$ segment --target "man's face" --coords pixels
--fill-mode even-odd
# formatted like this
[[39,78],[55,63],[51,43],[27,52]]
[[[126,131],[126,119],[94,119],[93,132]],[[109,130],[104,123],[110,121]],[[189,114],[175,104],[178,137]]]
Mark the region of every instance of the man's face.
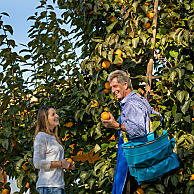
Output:
[[120,100],[124,99],[127,95],[126,94],[127,86],[127,82],[123,83],[125,84],[123,85],[119,82],[118,82],[117,78],[113,78],[113,79],[110,83],[110,85],[112,92],[115,96],[116,99],[120,99]]

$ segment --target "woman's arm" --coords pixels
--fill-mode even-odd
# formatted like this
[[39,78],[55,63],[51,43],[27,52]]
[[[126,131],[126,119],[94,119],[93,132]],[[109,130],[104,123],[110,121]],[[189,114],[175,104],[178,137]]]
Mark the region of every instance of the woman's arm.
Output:
[[65,169],[70,169],[71,163],[65,159],[61,161],[51,161],[51,165],[50,168],[56,168],[61,167]]

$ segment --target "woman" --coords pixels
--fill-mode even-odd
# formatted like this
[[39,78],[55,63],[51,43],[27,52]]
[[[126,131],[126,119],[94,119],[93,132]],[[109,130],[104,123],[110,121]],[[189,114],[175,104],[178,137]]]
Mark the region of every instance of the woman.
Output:
[[64,179],[64,169],[71,170],[75,170],[74,162],[71,163],[64,159],[64,150],[61,144],[57,134],[58,132],[59,118],[54,107],[50,106],[47,106],[40,108],[38,114],[37,125],[35,133],[33,161],[35,168],[40,169],[39,174],[38,180],[36,184],[37,191],[41,194],[65,194],[64,187],[65,184]]

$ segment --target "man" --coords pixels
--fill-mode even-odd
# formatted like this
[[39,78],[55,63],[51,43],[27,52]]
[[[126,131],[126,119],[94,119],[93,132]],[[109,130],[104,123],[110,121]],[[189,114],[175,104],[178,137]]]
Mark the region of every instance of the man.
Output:
[[[115,96],[115,98],[120,100],[121,112],[120,118],[120,122],[116,121],[111,113],[109,113],[111,119],[107,120],[101,120],[105,127],[109,128],[113,128],[117,130],[125,132],[128,138],[132,138],[146,135],[149,131],[149,116],[154,112],[150,105],[146,99],[142,97],[134,91],[132,91],[131,81],[128,76],[127,73],[121,70],[116,70],[111,73],[108,78],[112,92]],[[129,175],[128,166],[124,154],[122,146],[121,146],[123,142],[122,133],[120,132],[120,136],[118,145],[117,158],[117,162],[114,179],[112,194],[133,193],[136,191],[138,185],[134,178]]]

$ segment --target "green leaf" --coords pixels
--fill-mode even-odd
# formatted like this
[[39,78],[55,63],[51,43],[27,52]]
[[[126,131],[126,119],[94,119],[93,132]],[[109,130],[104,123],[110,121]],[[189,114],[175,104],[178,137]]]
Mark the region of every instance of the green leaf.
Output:
[[190,101],[186,101],[182,107],[181,105],[181,111],[184,113],[182,114],[186,114],[186,113],[188,110],[190,106]]
[[193,85],[191,84],[193,83],[188,82],[190,81],[184,80],[184,84],[190,89],[191,89]]
[[22,187],[22,183],[24,176],[23,175],[19,175],[21,176],[17,177],[17,187],[20,188]]
[[170,81],[173,82],[177,74],[177,73],[178,72],[174,71],[170,73]]
[[154,132],[160,125],[161,122],[159,121],[154,121],[150,123],[150,131]]
[[174,117],[175,122],[180,122],[180,121],[182,117],[182,113],[176,113],[175,118]]
[[190,5],[188,4],[183,4],[185,5],[185,9],[188,10],[190,9]]
[[87,135],[82,135],[82,139],[86,142],[87,142]]
[[106,28],[107,32],[110,33],[114,27],[118,22],[118,19],[116,20],[111,24],[107,27]]
[[91,38],[92,41],[97,42],[103,42],[105,40],[96,38]]
[[189,114],[188,116],[184,117],[183,116],[184,121],[189,122],[187,123],[191,123],[191,118]]
[[171,175],[171,178],[170,179],[172,183],[176,188],[177,186],[178,180],[176,175]]
[[94,148],[95,154],[97,152],[101,149],[99,145],[97,143]]
[[176,94],[177,99],[182,103],[183,100],[185,95],[185,91],[178,90]]
[[133,38],[132,41],[132,46],[135,48],[137,48],[137,46],[139,42],[139,37],[137,38]]
[[168,122],[170,119],[171,115],[171,111],[167,111],[169,112],[165,112],[164,115],[165,118]]
[[113,62],[113,64],[118,64],[123,63],[123,60],[120,56],[119,58],[116,54],[115,59]]
[[176,70],[179,76],[179,79],[183,78],[182,77],[182,72],[180,68],[176,68]]
[[6,25],[4,26],[7,30],[8,31],[9,31],[12,36],[13,34],[13,30],[11,26],[10,25]]
[[175,58],[179,57],[178,56],[178,52],[177,52],[173,50],[172,50],[169,52],[170,56],[171,56]]
[[189,64],[186,64],[186,69],[190,71],[193,71],[193,66],[190,62]]
[[105,3],[107,4],[103,4],[103,8],[107,11],[108,11],[110,7],[109,4]]
[[94,178],[90,178],[87,182],[89,186],[90,189],[92,189],[92,187],[94,184],[96,180]]
[[9,16],[9,14],[5,12],[1,12],[0,14],[4,15]]
[[147,40],[146,36],[142,35],[141,34],[141,39],[142,39],[144,46],[146,44],[146,40]]
[[139,3],[139,1],[135,1],[132,5],[132,8],[133,6],[136,13],[136,9]]
[[89,179],[90,173],[85,171],[81,171],[80,176],[81,181],[84,183],[85,182],[88,177]]
[[172,113],[173,117],[175,117],[177,110],[177,105],[174,105],[172,108]]
[[7,151],[9,144],[8,139],[0,139],[0,143]]
[[145,13],[146,15],[148,11],[148,5],[147,7],[144,3],[143,7],[142,5],[141,8]]
[[156,184],[156,189],[162,193],[165,193],[165,187],[161,184]]

